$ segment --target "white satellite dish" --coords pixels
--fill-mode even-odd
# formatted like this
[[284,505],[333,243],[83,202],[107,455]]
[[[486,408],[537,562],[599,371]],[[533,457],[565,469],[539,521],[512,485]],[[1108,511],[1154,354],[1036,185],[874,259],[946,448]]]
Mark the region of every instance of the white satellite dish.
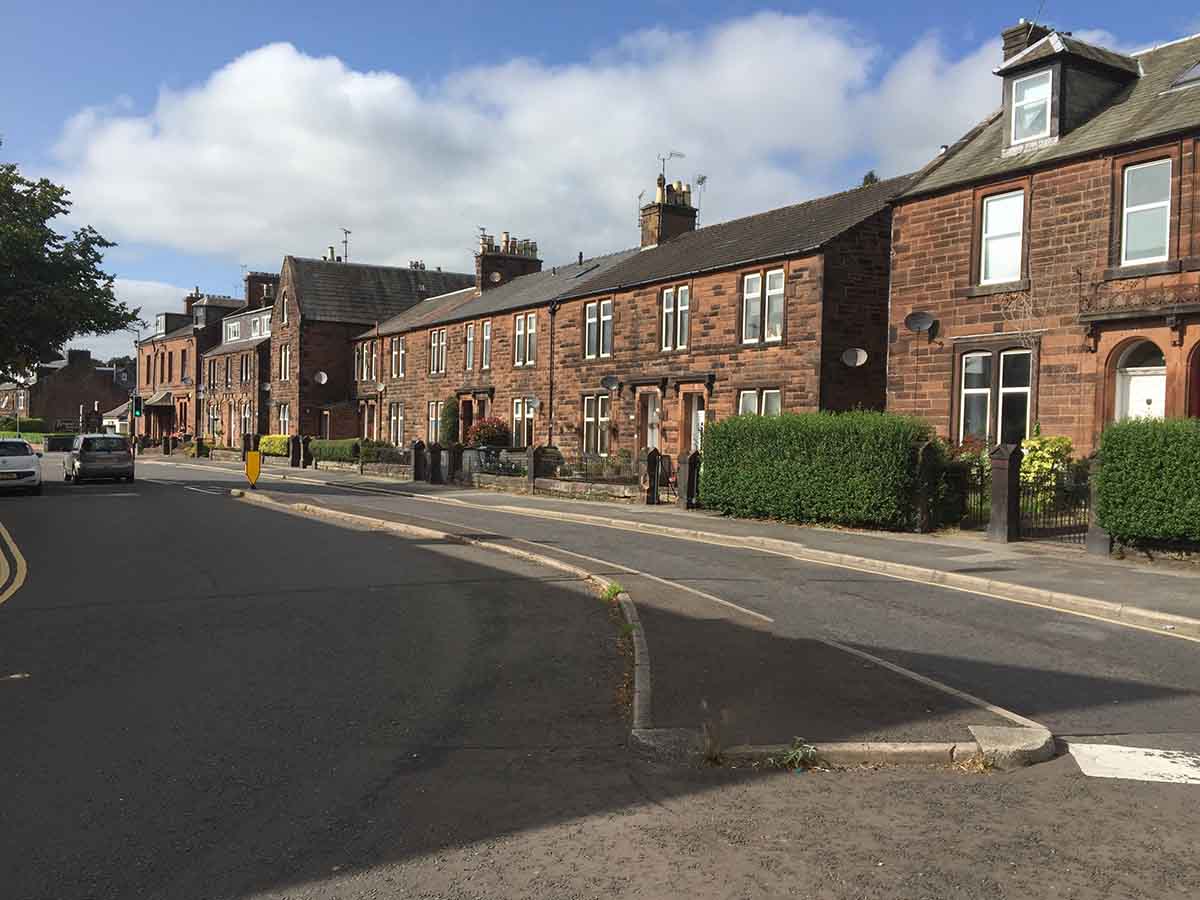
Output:
[[326,372],[322,371],[315,372],[314,379],[315,383],[322,385],[326,384],[328,381],[328,376]]
[[859,367],[863,365],[867,362],[869,355],[865,349],[852,347],[845,350],[841,356],[841,360],[847,367]]

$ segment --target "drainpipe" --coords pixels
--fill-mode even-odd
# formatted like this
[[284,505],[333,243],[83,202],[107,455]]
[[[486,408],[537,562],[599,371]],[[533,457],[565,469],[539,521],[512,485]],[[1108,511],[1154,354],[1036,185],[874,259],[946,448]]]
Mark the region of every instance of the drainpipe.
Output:
[[548,446],[554,446],[554,375],[555,329],[556,315],[560,305],[555,299],[549,306],[550,321],[549,340],[549,379],[548,416],[549,420],[548,433]]

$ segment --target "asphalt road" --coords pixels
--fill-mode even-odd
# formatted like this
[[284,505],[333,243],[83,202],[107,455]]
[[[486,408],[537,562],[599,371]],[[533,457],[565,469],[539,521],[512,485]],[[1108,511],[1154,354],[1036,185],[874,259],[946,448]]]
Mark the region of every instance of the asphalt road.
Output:
[[[773,618],[772,633],[796,642],[812,636],[834,639],[945,683],[1045,725],[1057,735],[1186,750],[1200,750],[1200,644],[1063,613],[884,577],[797,561],[769,554],[492,511],[483,506],[460,506],[354,489],[350,487],[269,480],[263,485],[273,491],[350,504],[361,510],[393,513],[417,524],[483,530],[535,542],[552,552],[557,549],[615,563],[708,593]],[[158,466],[146,469],[159,477],[225,486],[241,483],[239,473]],[[472,492],[455,491],[453,497],[470,503]],[[635,577],[609,568],[624,583]],[[592,570],[605,571],[603,564],[591,563]],[[647,588],[663,591],[661,582]]]
[[[1194,786],[1084,778],[1069,757],[1008,776],[905,769],[800,775],[683,768],[640,756],[625,746],[627,720],[617,697],[627,669],[610,612],[590,591],[558,572],[474,549],[345,529],[250,506],[226,496],[234,474],[142,464],[135,485],[48,485],[44,497],[0,497],[0,518],[28,563],[28,579],[0,609],[0,898],[232,898],[742,896],[1005,898],[1191,897],[1200,879],[1194,844],[1200,821]],[[461,521],[475,530],[503,526],[559,548],[661,572],[776,616],[780,634],[832,633],[951,679],[992,700],[1011,681],[1003,702],[1054,723],[1174,731],[1190,726],[1187,696],[1197,682],[1178,643],[1077,620],[769,558],[465,509]],[[315,498],[347,498],[447,521],[450,508],[313,485],[295,485]]]

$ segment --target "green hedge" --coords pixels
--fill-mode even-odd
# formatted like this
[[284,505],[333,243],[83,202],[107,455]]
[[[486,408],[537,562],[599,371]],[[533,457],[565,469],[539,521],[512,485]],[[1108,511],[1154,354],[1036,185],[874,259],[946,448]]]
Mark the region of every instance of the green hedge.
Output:
[[290,439],[288,435],[265,435],[260,437],[259,442],[259,450],[262,455],[278,457],[285,457],[289,455],[289,441]]
[[1102,435],[1100,446],[1101,467],[1098,482],[1098,515],[1101,525],[1120,541],[1146,540],[1200,542],[1200,419],[1175,419],[1161,420],[1135,419],[1110,425]]
[[[918,494],[923,477],[933,483],[940,476],[942,449],[929,425],[921,420],[882,413],[860,411],[845,413],[786,414],[772,417],[738,416],[709,424],[705,429],[700,490],[703,505],[730,515],[906,530],[918,523]],[[925,476],[918,474],[917,448],[930,441],[927,452]]]
[[[46,419],[38,417],[33,418],[22,416],[20,419],[20,429],[22,433],[42,433],[46,431]],[[17,419],[12,416],[0,418],[0,431],[15,431],[17,426]]]
[[362,440],[360,450],[363,462],[368,463],[378,463],[401,464],[408,462],[408,458],[404,450],[385,442]]
[[358,462],[360,447],[360,438],[350,438],[349,439],[329,440],[318,439],[310,441],[310,450],[314,459],[321,461]]

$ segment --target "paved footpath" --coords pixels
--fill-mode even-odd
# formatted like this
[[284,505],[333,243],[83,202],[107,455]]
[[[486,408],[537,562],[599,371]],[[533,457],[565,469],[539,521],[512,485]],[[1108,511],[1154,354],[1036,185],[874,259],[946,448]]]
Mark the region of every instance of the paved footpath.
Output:
[[[1113,603],[1125,585],[1140,604],[1160,603],[1176,615],[1189,610],[1200,582],[1190,575],[1008,548],[996,549],[968,538],[940,542],[909,536],[885,537],[744,521],[651,508],[521,497],[482,491],[380,482],[337,473],[294,472],[262,483],[278,496],[450,530],[497,535],[621,580],[639,601],[654,666],[654,725],[698,729],[717,719],[725,743],[781,743],[797,735],[813,740],[956,740],[968,724],[992,724],[941,696],[940,702],[884,705],[891,713],[880,717],[872,664],[896,667],[1038,724],[1068,743],[1080,764],[1097,775],[1112,775],[1112,760],[1090,747],[1118,745],[1146,752],[1120,760],[1122,775],[1177,780],[1178,771],[1163,777],[1161,752],[1182,754],[1179,769],[1195,780],[1195,754],[1200,752],[1200,659],[1197,642],[1158,627],[1103,621],[1088,613],[1071,613],[915,581],[737,545],[746,536],[786,537],[803,548],[881,558],[961,572],[1002,569],[1015,586],[1086,589]],[[233,467],[201,466],[175,468],[177,476],[233,486],[239,479]],[[668,535],[681,524],[729,538],[699,542]],[[866,656],[852,659],[829,648]]]

